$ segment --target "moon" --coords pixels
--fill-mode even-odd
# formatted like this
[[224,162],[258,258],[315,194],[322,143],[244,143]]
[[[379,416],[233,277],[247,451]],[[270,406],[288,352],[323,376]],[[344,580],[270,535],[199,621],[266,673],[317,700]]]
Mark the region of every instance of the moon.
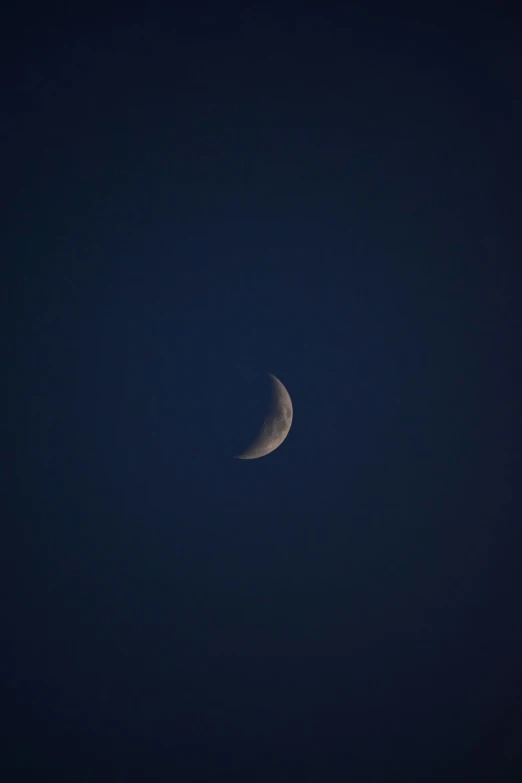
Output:
[[257,459],[270,453],[280,446],[287,436],[293,420],[293,408],[290,396],[286,388],[277,377],[269,373],[272,386],[272,398],[270,407],[257,436],[244,452],[236,456],[236,459]]

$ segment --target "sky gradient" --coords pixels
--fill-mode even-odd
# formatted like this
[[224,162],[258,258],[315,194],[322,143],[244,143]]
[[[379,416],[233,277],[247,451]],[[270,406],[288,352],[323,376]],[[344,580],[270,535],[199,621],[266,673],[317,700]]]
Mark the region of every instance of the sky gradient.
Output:
[[[520,16],[507,5],[436,4],[430,9],[358,3],[289,5],[105,8],[105,12],[45,9],[30,18],[13,11],[4,34],[9,66],[4,78],[7,291],[4,310],[9,322],[7,433],[8,455],[6,578],[1,678],[9,716],[5,780],[132,781],[453,781],[514,780],[522,764],[520,405],[520,200],[522,130]],[[279,449],[258,461],[232,459],[253,437],[266,413],[266,372],[281,378],[295,407],[292,429]]]

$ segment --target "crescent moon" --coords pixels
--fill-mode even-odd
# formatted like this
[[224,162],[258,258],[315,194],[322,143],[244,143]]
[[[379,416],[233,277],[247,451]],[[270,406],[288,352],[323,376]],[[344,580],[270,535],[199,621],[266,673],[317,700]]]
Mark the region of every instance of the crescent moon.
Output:
[[270,453],[280,446],[287,436],[293,420],[293,408],[291,399],[287,390],[278,378],[269,373],[272,384],[272,398],[270,408],[256,437],[246,450],[235,458],[240,459],[257,459]]

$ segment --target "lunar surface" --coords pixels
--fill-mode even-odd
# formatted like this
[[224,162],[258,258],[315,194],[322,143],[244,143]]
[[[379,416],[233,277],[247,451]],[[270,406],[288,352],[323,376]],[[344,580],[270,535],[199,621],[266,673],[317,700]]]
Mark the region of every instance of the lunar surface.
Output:
[[270,408],[256,437],[247,449],[235,458],[240,459],[256,459],[272,452],[285,440],[291,427],[293,416],[293,408],[291,399],[285,386],[274,375],[270,374],[272,386],[272,398]]

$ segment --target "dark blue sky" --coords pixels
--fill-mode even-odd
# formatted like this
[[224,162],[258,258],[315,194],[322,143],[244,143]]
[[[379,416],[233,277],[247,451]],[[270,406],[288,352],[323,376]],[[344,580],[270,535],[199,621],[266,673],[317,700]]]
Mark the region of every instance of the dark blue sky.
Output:
[[[129,781],[426,781],[509,780],[522,765],[520,407],[520,199],[522,130],[520,16],[494,2],[478,10],[457,2],[428,9],[386,4],[199,6],[190,11],[163,7],[43,10],[35,16],[14,12],[4,32],[8,64],[4,94],[7,290],[4,307],[14,336],[9,362],[7,424],[10,471],[2,682],[10,717],[6,780]],[[279,376],[293,398],[295,420],[285,444],[265,459],[243,462],[232,459],[256,432],[266,409],[266,372]]]

